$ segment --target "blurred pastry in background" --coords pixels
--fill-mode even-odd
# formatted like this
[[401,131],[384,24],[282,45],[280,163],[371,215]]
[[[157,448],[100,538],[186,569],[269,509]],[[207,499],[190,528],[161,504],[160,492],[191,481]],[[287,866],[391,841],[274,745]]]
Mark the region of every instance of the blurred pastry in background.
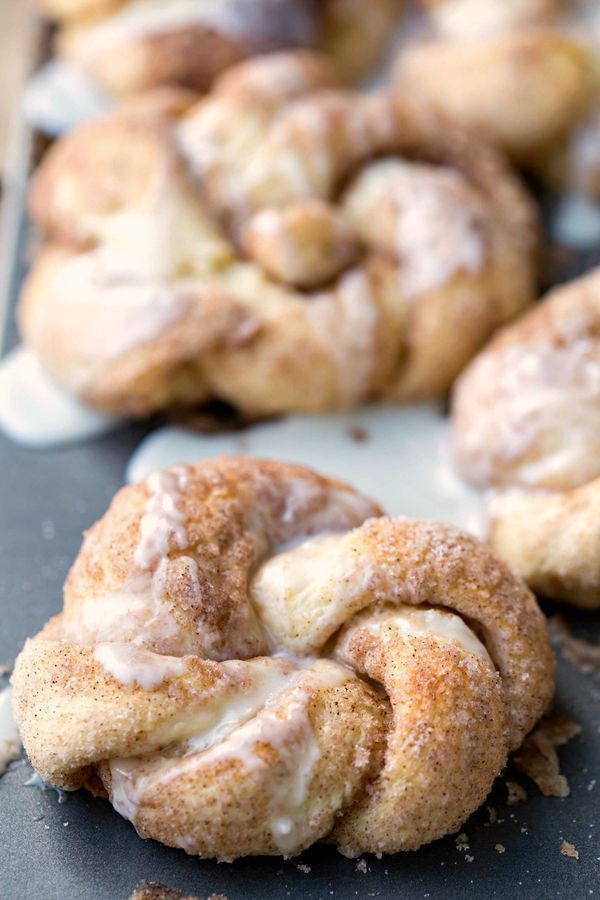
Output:
[[77,0],[37,0],[41,7],[61,23],[57,44],[59,56],[79,65],[108,93],[121,95],[168,84],[184,86],[202,92],[208,90],[215,77],[227,67],[247,57],[285,48],[318,48],[332,57],[346,77],[354,79],[365,75],[378,60],[401,12],[402,0],[374,0],[366,6],[358,0],[326,0],[322,4],[309,0]]
[[573,11],[572,6],[546,0],[437,0],[430,5],[433,30],[429,37],[402,48],[395,67],[394,83],[462,125],[470,128],[501,148],[518,164],[529,164],[548,148],[568,135],[590,107],[596,88],[594,65],[586,42],[566,28],[567,18]]
[[578,487],[600,476],[600,268],[556,290],[515,323],[502,330],[464,371],[455,387],[452,410],[455,453],[459,469],[469,481],[478,486],[511,485],[562,490]]
[[267,56],[242,64],[223,75],[210,95],[196,103],[193,95],[171,89],[128,102],[55,144],[32,182],[31,213],[46,241],[24,288],[20,311],[22,335],[50,376],[68,392],[104,411],[139,416],[175,403],[194,404],[215,396],[252,415],[350,407],[374,398],[411,400],[445,394],[462,368],[496,328],[522,311],[535,297],[537,221],[530,199],[496,152],[445,123],[409,98],[358,94],[340,89],[339,78],[327,58],[301,51]]
[[490,528],[489,539],[494,550],[506,560],[512,570],[523,578],[536,593],[586,609],[600,609],[600,478],[578,488],[562,492],[512,490],[495,493],[488,506]]

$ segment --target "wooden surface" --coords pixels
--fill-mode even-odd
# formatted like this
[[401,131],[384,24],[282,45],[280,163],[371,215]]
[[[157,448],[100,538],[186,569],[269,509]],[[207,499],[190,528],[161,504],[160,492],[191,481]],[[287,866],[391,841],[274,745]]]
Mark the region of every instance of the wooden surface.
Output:
[[37,17],[28,0],[0,0],[0,169],[4,169],[9,139],[20,102],[23,84],[32,67],[37,36]]

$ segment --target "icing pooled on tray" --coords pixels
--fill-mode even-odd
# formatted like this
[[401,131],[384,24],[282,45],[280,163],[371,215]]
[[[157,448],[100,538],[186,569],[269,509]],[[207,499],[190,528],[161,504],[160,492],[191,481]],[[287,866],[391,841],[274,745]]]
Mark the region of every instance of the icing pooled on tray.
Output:
[[433,403],[410,406],[374,406],[351,412],[337,412],[325,415],[292,416],[274,421],[261,423],[237,433],[203,435],[180,428],[168,427],[155,431],[142,442],[129,462],[127,481],[140,481],[156,470],[181,462],[190,463],[222,454],[264,457],[304,464],[357,486],[366,494],[377,500],[387,512],[448,521],[480,533],[481,495],[463,482],[456,474],[452,464],[448,421]]
[[116,427],[120,423],[119,419],[91,409],[55,385],[43,371],[33,353],[22,345],[13,350],[0,364],[0,429],[16,442],[31,447],[49,447],[89,439],[107,432]]

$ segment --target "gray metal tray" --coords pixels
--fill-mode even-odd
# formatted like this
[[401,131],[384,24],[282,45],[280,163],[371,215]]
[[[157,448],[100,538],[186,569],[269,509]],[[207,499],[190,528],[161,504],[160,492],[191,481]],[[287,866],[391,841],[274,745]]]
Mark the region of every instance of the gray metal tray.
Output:
[[[125,900],[140,880],[157,881],[202,897],[217,891],[230,898],[384,898],[540,898],[583,898],[600,892],[600,849],[597,814],[600,786],[600,682],[560,658],[556,708],[583,725],[583,733],[561,750],[562,766],[573,792],[564,800],[545,798],[521,776],[509,775],[528,788],[528,803],[508,808],[504,779],[499,779],[488,803],[498,809],[498,822],[490,825],[485,807],[473,816],[462,829],[469,837],[469,850],[459,849],[452,836],[415,852],[384,858],[366,857],[367,870],[328,847],[313,848],[295,860],[256,858],[225,864],[199,860],[137,836],[132,826],[118,816],[106,802],[79,791],[60,804],[57,793],[24,786],[32,771],[25,761],[14,763],[0,782],[0,899],[7,900],[54,898],[58,900]],[[85,528],[103,513],[112,495],[122,485],[127,458],[150,425],[128,426],[93,443],[40,453],[14,446],[0,435],[0,663],[12,663],[27,636],[36,632],[61,606],[61,586]],[[9,185],[14,213],[5,227],[2,275],[10,294],[4,350],[15,342],[14,302],[22,274],[26,245],[22,208],[23,183]],[[589,639],[600,632],[598,618],[563,610],[572,630]],[[15,143],[24,170],[30,144],[25,131]],[[579,850],[579,861],[559,854],[563,838]],[[585,268],[591,260],[577,261],[577,267]]]

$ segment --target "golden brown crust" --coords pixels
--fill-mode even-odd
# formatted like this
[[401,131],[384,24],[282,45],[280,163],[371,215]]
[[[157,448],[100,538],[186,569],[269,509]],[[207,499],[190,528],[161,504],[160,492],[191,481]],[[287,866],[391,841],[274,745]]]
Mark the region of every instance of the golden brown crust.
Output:
[[600,608],[600,480],[596,479],[576,490],[555,493],[514,491],[494,497],[489,508],[490,522],[489,540],[493,548],[536,593],[586,609]]
[[556,289],[541,303],[515,323],[498,334],[462,374],[455,388],[453,404],[453,427],[456,458],[463,475],[477,485],[520,485],[561,490],[584,484],[600,474],[600,270],[596,269],[584,277]]
[[[442,394],[495,327],[523,309],[532,300],[537,230],[532,206],[499,157],[406,98],[358,95],[338,90],[339,80],[326,58],[300,52],[270,56],[234,68],[221,78],[212,95],[190,109],[187,92],[159,92],[128,103],[56,144],[33,180],[30,209],[51,243],[69,245],[42,255],[26,286],[21,312],[22,332],[51,375],[68,390],[103,409],[135,415],[212,394],[254,414],[346,407],[377,396],[410,399]],[[73,315],[93,335],[106,330],[107,309],[115,309],[114,331],[128,332],[129,341],[87,343],[73,340]],[[199,305],[207,328],[194,353],[195,328],[187,326]],[[128,309],[147,308],[143,321],[131,322]],[[448,241],[444,221],[453,222],[454,243]],[[185,336],[172,353],[172,330]],[[386,234],[367,225],[386,221]],[[117,312],[128,318],[128,329],[120,328]],[[142,373],[145,358],[151,375],[144,385]],[[425,197],[421,209],[411,202],[415,195]],[[127,397],[127,372],[135,374]]]
[[347,855],[415,848],[456,828],[481,803],[508,756],[535,723],[551,699],[553,663],[544,620],[531,594],[485,546],[448,525],[380,517],[379,507],[343,485],[298,466],[255,460],[227,458],[153,474],[147,483],[120,490],[105,517],[88,532],[66,583],[64,610],[27,643],[16,663],[13,684],[16,717],[29,757],[46,779],[69,790],[84,786],[109,800],[141,833],[200,856],[227,858],[254,853],[293,855],[320,838],[335,841]]
[[408,91],[459,124],[470,129],[500,147],[519,163],[533,161],[543,150],[562,138],[585,113],[593,97],[595,85],[592,63],[584,46],[577,40],[552,29],[523,26],[505,34],[477,37],[465,40],[437,39],[414,45],[401,53],[396,66],[395,81],[399,89]]

